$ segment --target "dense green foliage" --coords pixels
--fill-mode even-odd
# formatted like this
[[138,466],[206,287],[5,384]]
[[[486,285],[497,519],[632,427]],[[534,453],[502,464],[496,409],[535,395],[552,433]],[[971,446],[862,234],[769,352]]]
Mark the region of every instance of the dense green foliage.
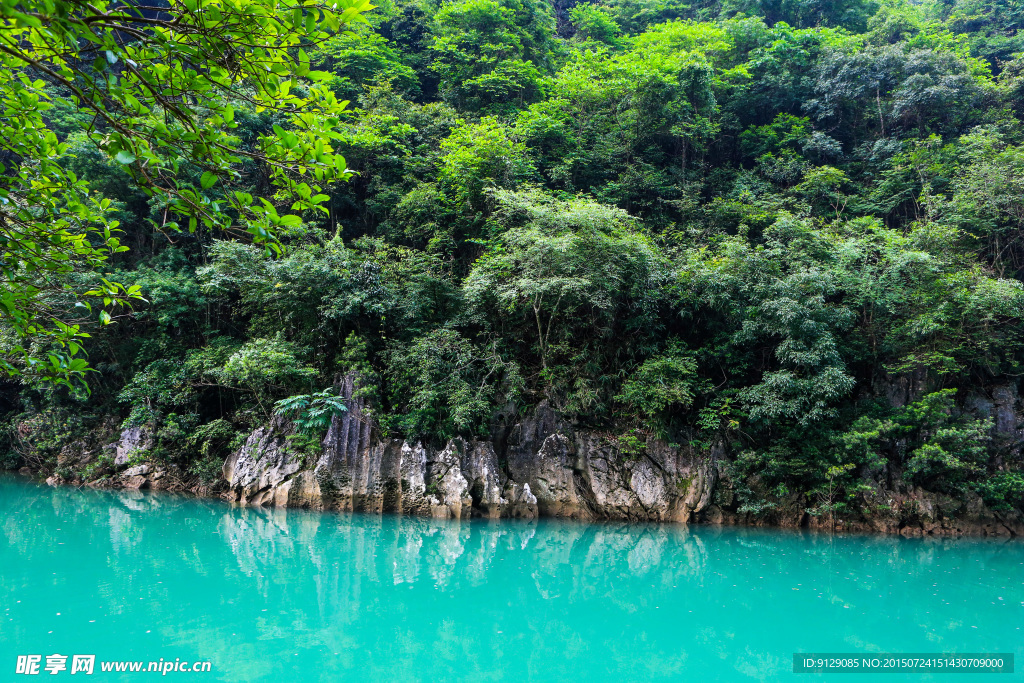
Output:
[[[652,435],[699,450],[722,446],[743,509],[762,512],[797,493],[817,512],[867,509],[871,482],[982,497],[994,507],[1024,505],[1021,451],[993,431],[991,388],[1016,384],[1024,359],[1024,35],[1018,36],[1024,9],[1018,1],[783,0],[604,0],[570,6],[531,0],[394,0],[374,9],[356,32],[329,36],[298,58],[323,70],[319,87],[292,86],[306,102],[354,101],[347,115],[312,123],[301,135],[323,135],[354,176],[322,175],[309,187],[265,161],[225,156],[205,165],[167,149],[143,152],[213,204],[233,207],[274,234],[280,253],[264,248],[258,229],[225,234],[215,220],[191,233],[161,230],[195,215],[143,182],[138,166],[96,152],[76,126],[83,113],[52,81],[39,86],[55,104],[38,116],[70,152],[53,162],[117,215],[124,251],[89,265],[109,281],[134,284],[145,301],[113,324],[92,330],[88,401],[70,390],[9,385],[7,393],[13,448],[21,428],[50,439],[45,414],[120,415],[130,424],[193,430],[222,444],[271,418],[275,407],[321,433],[334,406],[328,386],[343,373],[356,370],[380,431],[423,440],[488,434],[498,419],[546,402],[576,423],[616,435],[635,452]],[[224,94],[210,116],[232,111],[231,138],[317,154],[257,98]],[[196,463],[205,445],[186,445],[166,457]],[[81,417],[63,441],[90,428]],[[67,286],[79,287],[83,276],[69,271]]]
[[[137,285],[125,286],[97,276],[111,256],[124,252],[112,198],[103,196],[112,187],[153,232],[220,228],[242,232],[276,250],[275,233],[302,224],[299,215],[279,215],[279,209],[317,210],[327,198],[319,184],[348,177],[345,159],[333,153],[332,143],[344,106],[329,87],[317,84],[330,74],[311,70],[308,52],[344,26],[361,20],[369,0],[341,0],[329,6],[315,0],[284,6],[269,0],[176,0],[157,6],[76,0],[0,1],[0,247],[0,308],[8,338],[0,346],[0,373],[70,385],[87,370],[80,340],[89,336],[76,321],[89,321],[95,303],[100,324],[111,323],[111,308],[142,298]],[[265,117],[271,126],[246,140],[234,134],[236,109]],[[238,181],[255,170],[258,165],[265,197],[258,204]],[[85,317],[61,309],[70,298]],[[71,276],[83,272],[91,287]]]

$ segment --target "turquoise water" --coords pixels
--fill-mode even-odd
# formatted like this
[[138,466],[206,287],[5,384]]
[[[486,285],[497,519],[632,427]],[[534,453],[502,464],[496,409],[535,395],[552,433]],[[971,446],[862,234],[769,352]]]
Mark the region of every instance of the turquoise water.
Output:
[[[1022,674],[933,676],[792,674],[793,652],[1015,652],[1018,673],[1024,665],[1024,542],[852,537],[727,528],[505,521],[451,522],[409,518],[243,509],[174,495],[56,489],[13,479],[0,479],[0,597],[0,681],[30,678],[14,675],[18,654],[92,654],[101,660],[210,661],[211,673],[168,673],[168,679],[247,681],[557,681],[952,680],[1021,681]],[[159,674],[101,674],[98,663],[92,680],[151,680]],[[69,670],[45,680],[69,678]]]

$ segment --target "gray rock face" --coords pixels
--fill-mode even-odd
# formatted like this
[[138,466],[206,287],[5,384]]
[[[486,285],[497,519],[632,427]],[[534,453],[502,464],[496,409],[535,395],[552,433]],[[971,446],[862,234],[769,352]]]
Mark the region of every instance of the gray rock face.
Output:
[[351,511],[394,512],[439,518],[562,516],[583,519],[605,518],[685,522],[708,504],[716,470],[713,462],[692,458],[662,442],[651,441],[637,458],[624,456],[608,440],[595,433],[574,430],[545,405],[512,427],[500,449],[490,440],[452,439],[440,447],[376,438],[358,390],[358,379],[350,374],[339,382],[348,411],[332,420],[320,457],[308,468],[288,449],[283,422],[255,430],[242,448],[227,459],[222,473],[230,488],[228,497],[246,505],[292,506]]
[[[834,520],[807,515],[808,502],[796,493],[780,503],[771,517],[740,512],[730,481],[719,466],[727,457],[721,445],[698,453],[653,439],[624,454],[614,438],[596,431],[576,429],[545,405],[499,432],[494,440],[453,439],[439,446],[378,438],[352,375],[339,382],[349,410],[333,420],[318,458],[308,463],[287,448],[288,425],[280,422],[254,431],[244,446],[225,461],[223,475],[229,486],[228,497],[246,505],[399,513],[438,518],[559,516],[586,520],[605,519],[819,527],[831,526]],[[871,501],[878,512],[869,518],[846,517],[836,524],[836,529],[919,535],[1024,535],[1024,518],[987,509],[977,495],[967,501],[904,486],[890,490],[875,481]],[[1006,386],[969,398],[967,409],[993,418],[993,432],[1011,444],[1022,444],[1020,401],[1015,387]],[[912,400],[926,388],[909,381],[892,389],[902,401]]]
[[[796,492],[776,501],[768,512],[744,510],[742,493],[724,465],[731,459],[722,444],[697,452],[653,439],[624,453],[615,436],[574,426],[545,404],[517,420],[507,413],[496,420],[491,440],[455,438],[440,445],[381,438],[360,392],[357,376],[348,374],[337,381],[348,410],[333,419],[320,451],[303,455],[290,447],[291,424],[278,420],[253,432],[242,447],[223,462],[223,481],[195,484],[195,476],[171,463],[142,460],[153,438],[141,427],[123,430],[117,442],[101,448],[114,452],[119,471],[108,468],[86,485],[130,489],[190,490],[201,495],[221,495],[242,505],[398,513],[435,518],[561,516],[586,520],[605,519],[803,527],[909,535],[1024,535],[1024,512],[989,508],[979,495],[949,496],[912,486],[890,471],[864,475],[864,510],[833,518],[809,514],[814,501]],[[972,415],[991,418],[994,454],[989,466],[995,471],[1013,471],[1024,450],[1024,405],[1016,382],[981,388],[965,396],[961,409]],[[874,391],[895,406],[905,405],[936,389],[922,372],[878,379]],[[76,442],[61,452],[60,465],[84,464],[96,456],[94,444]],[[46,481],[53,485],[80,482],[53,475]]]
[[122,431],[119,439],[115,446],[114,464],[118,466],[126,464],[133,458],[138,456],[150,447],[151,441],[148,433],[142,426],[135,426]]
[[[365,399],[358,395],[358,378],[353,372],[340,379],[339,388],[348,410],[343,415],[334,417],[323,443],[323,453],[312,470],[321,492],[321,502],[312,506],[342,509],[382,509],[385,496],[380,475],[382,466],[385,476],[394,474],[401,460],[385,443],[371,443],[372,424],[364,413]],[[388,497],[387,507],[393,507],[394,491]]]
[[694,457],[661,441],[650,440],[639,454],[625,455],[609,440],[594,432],[576,431],[560,420],[555,412],[542,405],[532,418],[524,420],[511,429],[508,440],[508,475],[513,481],[528,484],[542,514],[587,519],[621,519],[686,522],[708,504],[715,479],[714,453]]
[[128,468],[121,473],[121,477],[145,476],[151,472],[151,465],[145,463]]
[[288,496],[294,486],[291,480],[304,466],[300,455],[288,449],[282,423],[276,421],[271,426],[260,428],[253,432],[239,450],[228,457],[223,466],[223,475],[230,488],[229,496],[241,503],[256,506],[280,499],[287,503]]
[[1019,395],[1016,385],[1012,384],[995,385],[985,392],[980,391],[972,392],[965,397],[964,407],[969,413],[979,416],[992,418],[993,424],[992,434],[997,451],[996,465],[1001,469],[1005,457],[1019,457],[1024,445],[1024,433]]

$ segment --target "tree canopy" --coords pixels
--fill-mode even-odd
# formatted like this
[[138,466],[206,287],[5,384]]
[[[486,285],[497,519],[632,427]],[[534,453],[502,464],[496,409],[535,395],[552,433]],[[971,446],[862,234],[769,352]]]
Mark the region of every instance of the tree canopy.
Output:
[[[0,311],[14,337],[4,346],[0,367],[9,374],[27,373],[66,383],[85,368],[78,339],[88,334],[68,316],[59,314],[53,299],[73,301],[88,316],[95,303],[101,324],[111,321],[111,308],[142,298],[137,285],[125,286],[99,276],[90,286],[76,288],[60,275],[101,272],[111,256],[125,250],[110,198],[99,197],[68,163],[81,148],[93,147],[148,200],[150,226],[158,231],[234,230],[273,247],[278,233],[300,223],[299,217],[278,212],[316,209],[326,201],[322,185],[350,174],[343,156],[335,153],[336,129],[345,106],[322,82],[329,74],[311,69],[309,53],[341,27],[360,21],[371,6],[367,0],[341,0],[335,3],[297,2],[289,6],[267,0],[186,1],[148,6],[128,3],[57,0],[27,3],[5,0],[0,6],[0,231],[4,249]],[[272,129],[245,140],[237,134],[236,108],[275,120]],[[270,192],[255,203],[244,176],[261,173]],[[59,112],[79,139],[61,136],[50,117]],[[213,198],[209,191],[218,184],[226,191]]]
[[205,474],[230,445],[280,412],[317,437],[339,405],[332,388],[339,376],[356,376],[378,434],[425,440],[494,435],[502,423],[545,405],[632,453],[656,437],[700,457],[720,457],[738,509],[761,515],[795,495],[816,511],[875,509],[871,486],[928,489],[997,506],[1024,506],[1024,454],[996,415],[1018,400],[1024,327],[1024,47],[1018,2],[863,0],[604,0],[548,3],[540,0],[412,0],[274,3],[269,0],[183,0],[157,6],[0,0],[0,165],[0,238],[5,239],[0,321],[10,462],[23,458],[25,432],[33,434],[39,461],[54,464],[61,445],[117,424],[146,427],[160,456]]

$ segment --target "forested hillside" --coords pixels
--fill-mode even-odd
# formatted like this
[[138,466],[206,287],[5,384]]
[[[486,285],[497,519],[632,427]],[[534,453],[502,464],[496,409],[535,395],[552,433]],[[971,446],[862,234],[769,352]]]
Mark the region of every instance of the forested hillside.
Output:
[[[184,104],[198,118],[217,115],[245,149],[322,152],[327,143],[352,173],[322,173],[302,188],[282,181],[275,161],[257,154],[225,156],[208,168],[190,156],[162,167],[177,199],[146,186],[146,158],[94,142],[107,123],[75,104],[66,86],[36,73],[53,105],[40,118],[62,147],[49,158],[80,181],[116,222],[117,248],[109,256],[46,275],[40,311],[89,333],[53,357],[63,372],[38,370],[54,339],[3,317],[8,379],[2,390],[4,464],[81,480],[115,472],[109,455],[81,465],[68,453],[140,425],[154,438],[150,456],[174,464],[197,482],[217,479],[225,456],[277,413],[297,420],[294,447],[315,452],[332,414],[343,410],[334,387],[338,377],[355,370],[378,434],[436,443],[453,436],[486,437],[497,423],[546,404],[572,423],[604,433],[623,457],[639,457],[653,438],[719,457],[741,510],[758,515],[796,494],[813,513],[870,513],[864,493],[872,483],[981,498],[994,510],[1024,506],[1024,461],[1016,423],[995,430],[994,392],[1014,394],[1024,365],[1024,34],[1024,5],[1016,0],[835,1],[813,0],[615,0],[574,4],[565,0],[385,0],[358,22],[301,51],[298,76],[350,104],[298,123],[239,91]],[[103,282],[119,283],[111,296],[83,294]],[[8,175],[20,167],[17,154],[0,159]],[[183,212],[181,196],[208,212]]]

